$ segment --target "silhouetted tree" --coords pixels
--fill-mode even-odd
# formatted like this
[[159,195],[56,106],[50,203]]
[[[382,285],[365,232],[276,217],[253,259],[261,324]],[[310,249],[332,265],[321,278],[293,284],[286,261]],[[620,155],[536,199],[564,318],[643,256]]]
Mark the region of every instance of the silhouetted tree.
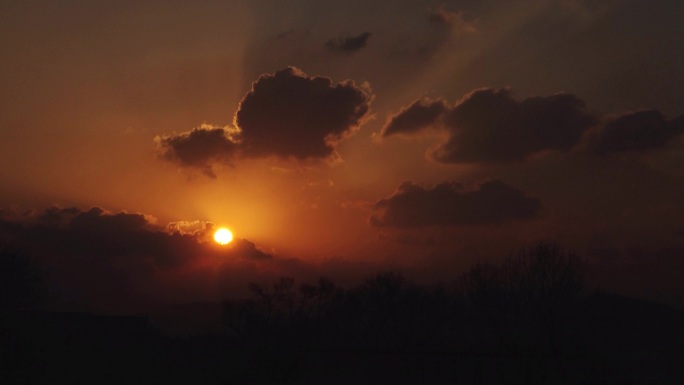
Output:
[[465,303],[471,316],[473,326],[480,340],[477,344],[478,348],[495,349],[501,352],[508,352],[512,347],[513,342],[510,329],[514,321],[513,304],[510,297],[512,293],[507,290],[507,280],[501,267],[487,262],[477,262],[461,278]]
[[461,279],[465,298],[474,318],[475,324],[484,339],[494,343],[500,351],[510,353],[514,350],[529,349],[543,341],[545,352],[554,355],[559,354],[559,329],[565,317],[569,317],[574,305],[578,303],[584,287],[584,267],[580,258],[574,253],[554,244],[541,242],[531,247],[526,248],[510,256],[500,265],[482,262],[474,265]]
[[536,321],[544,332],[548,350],[553,355],[559,355],[559,329],[564,320],[571,315],[574,305],[578,303],[585,286],[584,265],[578,255],[557,245],[543,242],[522,250],[508,259],[503,266],[504,270],[510,275],[510,287],[516,298],[516,302],[522,311]]
[[318,284],[312,285],[307,283],[303,284],[299,287],[300,298],[296,313],[301,324],[305,326],[309,325],[315,329],[328,328],[332,326],[330,321],[339,309],[339,304],[342,300],[343,290],[335,285],[330,279],[324,277],[319,279]]
[[372,344],[375,348],[386,347],[396,341],[393,337],[398,320],[401,316],[402,309],[406,304],[407,292],[413,289],[413,285],[402,276],[393,272],[382,272],[368,279],[358,288],[348,291],[345,300],[342,322],[351,339],[362,341],[367,344]]

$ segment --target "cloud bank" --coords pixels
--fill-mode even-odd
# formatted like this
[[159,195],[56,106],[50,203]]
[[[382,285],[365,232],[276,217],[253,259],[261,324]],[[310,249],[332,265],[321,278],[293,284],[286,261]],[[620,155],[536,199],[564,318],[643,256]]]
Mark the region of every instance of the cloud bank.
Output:
[[530,156],[545,151],[557,151],[566,153],[582,145],[588,152],[603,155],[621,152],[641,152],[664,147],[684,133],[684,115],[668,120],[657,110],[638,111],[624,114],[616,118],[603,118],[588,111],[584,102],[573,94],[561,93],[549,96],[535,96],[518,101],[513,98],[509,89],[482,88],[472,91],[450,107],[445,100],[418,100],[389,117],[381,132],[381,137],[414,135],[432,128],[447,132],[447,140],[430,152],[429,157],[438,162],[452,164],[476,163],[483,164],[505,163],[528,160]]
[[[189,275],[208,259],[248,265],[251,261],[268,261],[274,258],[258,248],[254,243],[244,239],[236,239],[225,248],[217,245],[210,240],[213,229],[212,223],[203,223],[190,231],[191,223],[175,224],[169,227],[170,231],[158,226],[146,215],[122,212],[111,212],[95,207],[85,211],[75,208],[53,208],[31,215],[15,216],[5,215],[0,218],[0,240],[4,243],[27,251],[46,272],[53,295],[58,302],[102,309],[132,309],[148,301],[165,297],[164,285],[181,286],[183,278],[169,281],[169,277]],[[205,289],[208,283],[204,282],[186,291],[193,294]],[[169,296],[164,301],[174,301]]]

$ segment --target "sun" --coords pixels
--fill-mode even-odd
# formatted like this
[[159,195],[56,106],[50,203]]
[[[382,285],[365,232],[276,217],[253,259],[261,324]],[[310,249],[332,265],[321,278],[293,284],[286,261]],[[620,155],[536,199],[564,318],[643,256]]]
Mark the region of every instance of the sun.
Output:
[[231,231],[229,229],[225,228],[219,228],[214,234],[214,239],[217,243],[221,245],[225,245],[229,243],[233,240],[233,235]]

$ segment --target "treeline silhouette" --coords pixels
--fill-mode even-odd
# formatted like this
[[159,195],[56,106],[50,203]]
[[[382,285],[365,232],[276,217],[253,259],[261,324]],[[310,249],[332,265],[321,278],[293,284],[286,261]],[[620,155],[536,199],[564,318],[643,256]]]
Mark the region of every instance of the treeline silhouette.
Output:
[[[21,310],[23,306],[3,298],[2,332],[2,376],[11,383],[214,383],[444,383],[467,384],[626,384],[635,383],[680,384],[684,378],[684,316],[680,312],[655,303],[599,292],[586,286],[584,262],[572,252],[552,243],[539,243],[506,257],[501,263],[479,262],[451,282],[420,286],[397,272],[381,272],[353,287],[344,289],[325,277],[314,283],[299,283],[286,276],[269,285],[250,285],[250,299],[223,301],[224,329],[221,333],[199,333],[181,338],[162,334],[143,317],[98,316],[78,313],[56,313]],[[34,277],[33,270],[16,261],[11,264],[27,277]],[[12,291],[31,290],[31,285],[11,283]]]
[[[584,265],[578,256],[556,245],[541,243],[510,256],[501,264],[480,262],[452,283],[420,287],[396,272],[378,273],[357,287],[345,290],[324,278],[314,285],[305,283],[297,286],[292,278],[281,278],[269,288],[252,284],[253,299],[246,301],[225,301],[226,321],[237,337],[253,348],[253,371],[247,376],[273,375],[284,380],[297,378],[297,373],[313,371],[328,381],[325,373],[339,372],[341,382],[361,379],[357,377],[345,378],[343,374],[363,367],[364,377],[375,372],[377,381],[412,382],[424,380],[418,372],[438,381],[460,380],[469,383],[523,383],[566,380],[572,377],[562,362],[584,355],[590,348],[590,333],[586,305],[587,292],[584,277]],[[492,363],[492,358],[525,364],[511,372]]]

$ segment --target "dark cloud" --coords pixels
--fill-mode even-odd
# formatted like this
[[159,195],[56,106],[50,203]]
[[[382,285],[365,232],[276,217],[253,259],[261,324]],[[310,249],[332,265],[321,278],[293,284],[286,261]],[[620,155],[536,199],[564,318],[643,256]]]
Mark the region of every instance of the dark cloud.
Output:
[[408,107],[401,109],[399,113],[391,117],[381,131],[381,136],[385,137],[393,134],[400,133],[407,134],[414,133],[435,124],[436,120],[446,112],[448,108],[446,104],[443,100],[439,100],[435,101],[422,99],[416,101]]
[[674,139],[684,134],[684,115],[668,121],[661,112],[656,110],[644,110],[625,114],[609,121],[604,125],[599,127],[590,135],[591,149],[596,153],[602,155],[621,152],[635,152],[652,150],[664,147]]
[[103,308],[130,308],[158,294],[153,287],[158,277],[167,273],[190,270],[200,258],[213,257],[219,260],[242,261],[269,260],[271,256],[257,248],[255,244],[245,239],[236,239],[228,246],[219,246],[210,239],[213,225],[209,223],[190,232],[164,230],[146,215],[122,212],[114,213],[96,207],[85,211],[74,208],[50,208],[37,215],[14,218],[1,218],[0,223],[7,223],[13,226],[0,226],[0,239],[30,253],[47,272],[56,295],[62,301]]
[[159,136],[155,138],[160,150],[160,155],[165,159],[179,163],[184,166],[189,167],[193,167],[201,169],[205,175],[214,178],[216,177],[211,166],[213,162],[231,158],[237,150],[238,144],[235,131],[220,127],[215,127],[208,125],[203,125],[200,127],[184,133],[171,135]]
[[252,88],[243,98],[235,115],[235,127],[216,127],[205,124],[188,132],[156,137],[162,158],[179,163],[184,166],[198,168],[209,177],[216,177],[211,164],[229,162],[239,157],[274,157],[302,159],[323,159],[336,156],[335,149],[338,142],[354,133],[368,116],[373,97],[368,86],[359,86],[349,79],[335,85],[330,79],[323,77],[310,77],[297,68],[290,67],[275,73],[263,75],[253,83]]
[[[449,134],[448,140],[431,154],[435,160],[445,163],[488,163],[520,161],[536,153],[546,150],[568,151],[578,143],[586,130],[597,123],[597,119],[585,110],[585,103],[573,95],[562,93],[545,97],[531,97],[518,102],[512,98],[508,89],[483,88],[473,91],[465,96],[453,106],[445,109],[441,115],[432,119],[432,124],[447,130]],[[430,122],[431,115],[422,120],[412,118],[411,114],[415,114],[413,108],[417,102],[410,107],[395,115],[382,130],[384,137],[403,132],[416,132],[426,127]],[[404,122],[400,126],[394,122]]]
[[363,48],[366,44],[368,39],[372,34],[369,32],[365,32],[355,37],[338,37],[338,38],[329,40],[326,44],[327,48],[334,51],[338,51],[348,53],[353,53],[358,51]]
[[484,182],[475,190],[467,190],[462,184],[455,182],[444,182],[432,188],[427,188],[408,182],[403,183],[393,195],[377,202],[374,206],[374,213],[370,218],[370,223],[376,227],[415,228],[437,226],[458,226],[481,225],[503,223],[515,220],[524,220],[536,218],[542,206],[538,198],[529,197],[523,192],[498,180]]
[[585,103],[574,95],[563,93],[547,96],[536,96],[519,101],[513,100],[509,89],[482,88],[471,92],[450,107],[445,101],[418,100],[389,118],[381,131],[381,138],[399,134],[414,134],[432,127],[444,130],[448,135],[446,141],[430,153],[431,158],[441,163],[497,163],[521,161],[536,153],[549,150],[566,152],[582,144],[582,150],[601,155],[644,152],[666,147],[684,134],[684,114],[669,120],[659,110],[644,110],[627,113],[617,117],[601,118],[587,111]]
[[435,159],[447,163],[472,162],[499,162],[523,160],[528,156],[543,150],[553,150],[568,151],[578,143],[584,131],[596,123],[597,119],[585,111],[585,103],[573,95],[563,93],[545,97],[532,97],[519,102],[513,99],[507,89],[482,89],[473,92],[457,103],[445,117],[445,125],[450,128],[452,134],[448,141],[434,153]]
[[349,80],[334,85],[330,79],[322,77],[310,77],[297,68],[290,67],[272,74],[263,75],[253,83],[251,91],[247,93],[241,102],[234,121],[241,131],[241,150],[245,156],[256,157],[278,156],[285,158],[307,159],[312,158],[322,159],[334,155],[336,144],[342,139],[351,134],[361,125],[368,114],[372,97],[368,89]]

